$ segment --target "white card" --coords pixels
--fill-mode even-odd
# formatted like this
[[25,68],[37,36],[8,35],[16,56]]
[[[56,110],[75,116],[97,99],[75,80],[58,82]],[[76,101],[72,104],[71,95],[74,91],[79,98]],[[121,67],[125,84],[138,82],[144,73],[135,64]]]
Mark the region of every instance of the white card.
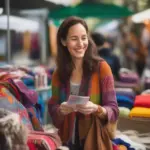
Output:
[[74,95],[70,95],[67,102],[69,105],[83,105],[87,103],[89,101],[90,97],[88,96],[80,96]]

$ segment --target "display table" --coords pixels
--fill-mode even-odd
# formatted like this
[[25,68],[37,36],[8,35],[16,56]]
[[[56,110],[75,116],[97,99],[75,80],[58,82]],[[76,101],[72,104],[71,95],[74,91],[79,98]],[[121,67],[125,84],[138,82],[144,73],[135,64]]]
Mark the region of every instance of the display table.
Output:
[[119,117],[118,124],[117,129],[118,127],[118,130],[122,131],[131,130],[135,130],[139,132],[140,133],[146,133],[150,132],[150,119],[146,119],[142,118],[138,119],[131,118]]

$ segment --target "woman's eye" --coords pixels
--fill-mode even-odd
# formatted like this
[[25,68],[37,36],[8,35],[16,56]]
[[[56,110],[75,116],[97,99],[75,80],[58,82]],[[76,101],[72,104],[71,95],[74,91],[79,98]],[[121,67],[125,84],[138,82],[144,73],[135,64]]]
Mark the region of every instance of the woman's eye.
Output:
[[85,37],[83,38],[82,39],[82,40],[86,40],[88,38]]

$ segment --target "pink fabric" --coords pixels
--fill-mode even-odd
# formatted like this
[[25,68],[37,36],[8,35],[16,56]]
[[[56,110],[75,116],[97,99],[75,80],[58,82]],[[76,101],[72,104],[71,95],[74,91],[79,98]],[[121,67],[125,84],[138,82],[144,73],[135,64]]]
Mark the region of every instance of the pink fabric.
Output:
[[113,150],[119,150],[118,146],[113,143]]
[[36,145],[30,142],[28,142],[28,146],[29,150],[37,150],[36,146],[34,146]]
[[56,145],[55,144],[51,138],[45,135],[31,134],[29,134],[28,137],[28,142],[31,143],[35,143],[36,140],[36,144],[40,145],[44,145],[45,149],[48,150],[55,150],[56,149]]
[[57,132],[51,133],[44,132],[36,131],[30,131],[30,134],[34,134],[35,136],[38,135],[44,135],[50,137],[48,138],[52,138],[50,139],[55,143],[56,147],[60,147],[62,144],[62,142]]

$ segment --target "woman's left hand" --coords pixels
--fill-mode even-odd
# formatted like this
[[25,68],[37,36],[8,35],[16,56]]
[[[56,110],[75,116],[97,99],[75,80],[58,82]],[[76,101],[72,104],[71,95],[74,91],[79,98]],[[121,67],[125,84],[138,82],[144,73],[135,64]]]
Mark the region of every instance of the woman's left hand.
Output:
[[88,101],[87,104],[83,105],[77,105],[77,108],[78,112],[85,114],[85,115],[93,113],[97,111],[98,109],[98,105],[93,103],[90,101]]

